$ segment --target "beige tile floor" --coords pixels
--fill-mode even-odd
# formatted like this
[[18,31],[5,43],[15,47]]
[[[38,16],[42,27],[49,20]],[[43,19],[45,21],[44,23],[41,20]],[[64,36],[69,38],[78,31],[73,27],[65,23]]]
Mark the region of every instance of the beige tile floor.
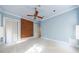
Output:
[[0,47],[0,53],[78,53],[79,51],[79,49],[77,48],[76,48],[62,44],[59,44],[59,43],[48,40],[35,38],[32,38],[28,40],[18,44],[11,46],[4,46]]

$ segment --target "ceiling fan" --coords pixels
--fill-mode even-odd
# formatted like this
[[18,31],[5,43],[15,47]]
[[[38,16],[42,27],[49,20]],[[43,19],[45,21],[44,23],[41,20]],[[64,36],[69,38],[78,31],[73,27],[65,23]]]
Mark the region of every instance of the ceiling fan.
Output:
[[43,19],[44,16],[39,16],[39,12],[36,7],[35,10],[34,14],[30,15],[32,14],[28,14],[27,16],[33,16],[35,18],[33,19],[40,18],[38,19]]

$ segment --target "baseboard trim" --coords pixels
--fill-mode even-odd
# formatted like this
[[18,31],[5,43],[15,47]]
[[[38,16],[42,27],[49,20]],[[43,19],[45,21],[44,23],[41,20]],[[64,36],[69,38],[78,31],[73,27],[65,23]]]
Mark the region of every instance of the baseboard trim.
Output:
[[64,41],[61,41],[53,39],[45,38],[46,37],[41,37],[41,39],[49,40],[59,43],[57,44],[62,44],[68,46],[73,46],[69,43]]

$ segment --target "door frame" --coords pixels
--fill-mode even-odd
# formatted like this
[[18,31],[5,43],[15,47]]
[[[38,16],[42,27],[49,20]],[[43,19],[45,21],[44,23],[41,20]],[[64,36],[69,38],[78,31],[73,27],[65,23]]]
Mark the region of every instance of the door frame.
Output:
[[[20,33],[21,30],[20,29],[21,24],[20,26],[20,20],[10,17],[4,16],[3,19],[4,31],[4,44],[7,44],[6,37],[6,20],[9,19],[13,19],[10,21],[17,21],[18,26],[17,27],[17,37],[18,35],[17,39],[19,39],[17,41],[21,40]],[[11,45],[10,43],[9,45]],[[13,43],[12,42],[12,44],[13,44]]]

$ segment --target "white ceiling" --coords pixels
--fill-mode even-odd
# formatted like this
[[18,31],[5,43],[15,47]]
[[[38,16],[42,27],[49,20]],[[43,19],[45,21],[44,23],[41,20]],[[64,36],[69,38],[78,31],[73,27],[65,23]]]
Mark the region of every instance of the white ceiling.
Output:
[[[36,5],[1,5],[0,8],[1,8],[6,11],[14,14],[25,18],[32,19],[34,19],[32,17],[28,17],[27,14],[33,14],[34,12],[34,8],[37,7],[38,7],[38,9],[40,13],[39,15],[44,16],[44,20],[45,19],[55,15],[56,14],[58,14],[70,8],[74,8],[76,6],[72,5],[40,5],[40,7],[39,7]],[[54,13],[53,10],[56,10]]]

